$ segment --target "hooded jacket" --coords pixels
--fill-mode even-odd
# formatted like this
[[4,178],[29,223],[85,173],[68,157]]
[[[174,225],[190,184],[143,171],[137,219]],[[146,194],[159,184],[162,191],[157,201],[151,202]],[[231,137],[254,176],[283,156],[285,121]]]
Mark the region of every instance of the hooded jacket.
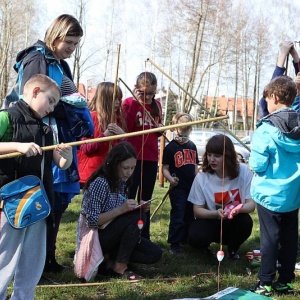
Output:
[[290,108],[286,108],[275,112],[265,117],[257,124],[257,128],[253,136],[251,153],[249,164],[252,170],[256,173],[253,178],[251,186],[251,194],[254,201],[266,208],[272,211],[281,213],[293,211],[300,207],[300,115]]

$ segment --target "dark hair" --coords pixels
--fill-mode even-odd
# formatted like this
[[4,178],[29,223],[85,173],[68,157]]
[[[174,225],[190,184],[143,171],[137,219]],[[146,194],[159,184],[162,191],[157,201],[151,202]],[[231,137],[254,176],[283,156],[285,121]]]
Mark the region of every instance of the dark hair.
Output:
[[[84,185],[84,190],[87,190],[90,185],[96,178],[100,176],[105,178],[108,182],[111,189],[111,191],[115,191],[119,185],[118,171],[117,169],[120,163],[128,159],[133,158],[138,158],[135,150],[129,142],[124,141],[119,143],[111,149],[107,156],[105,160],[91,175],[88,179],[85,186]],[[129,185],[130,183],[130,179],[127,183]]]
[[[208,162],[207,153],[210,153],[224,155],[224,161],[223,159],[224,167],[226,173],[231,180],[237,178],[239,174],[239,164],[237,159],[237,155],[233,144],[231,140],[228,136],[222,134],[218,134],[213,136],[208,140],[203,158],[202,171],[207,172],[213,174],[215,171],[211,167]],[[225,148],[225,154],[224,151],[224,146]]]
[[292,104],[297,94],[297,88],[295,83],[291,77],[287,76],[280,76],[282,77],[277,77],[271,80],[269,84],[264,88],[263,95],[264,98],[270,97],[273,94],[278,97],[279,104],[280,103],[289,106]]
[[[157,79],[154,73],[148,72],[145,71],[145,72],[140,73],[137,77],[136,82],[136,86],[139,87],[143,85],[144,86],[153,86],[157,87]],[[155,100],[155,94],[152,99],[151,106],[153,116],[158,117],[160,116],[160,111],[158,106]]]

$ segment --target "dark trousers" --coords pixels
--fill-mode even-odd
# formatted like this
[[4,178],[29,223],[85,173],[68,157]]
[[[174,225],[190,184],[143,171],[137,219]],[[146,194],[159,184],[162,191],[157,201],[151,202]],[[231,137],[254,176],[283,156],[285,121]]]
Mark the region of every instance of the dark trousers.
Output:
[[145,222],[145,213],[141,214],[139,209],[138,209],[131,212],[121,215],[108,224],[104,229],[99,229],[99,238],[101,247],[104,254],[109,254],[110,258],[121,263],[126,263],[130,262],[133,263],[152,264],[160,260],[162,255],[162,251],[160,247],[149,240],[140,237],[140,230],[137,225],[137,223],[140,218]]
[[260,271],[258,276],[260,280],[265,283],[271,283],[275,277],[276,273],[276,263],[278,259],[281,266],[278,270],[279,275],[278,280],[281,283],[289,283],[293,281],[295,277],[294,271],[297,257],[298,243],[298,209],[290,212],[282,213],[274,212],[265,208],[257,203],[257,208],[260,225],[260,250],[262,255]]
[[62,216],[62,215],[66,210],[68,206],[68,203],[64,203],[61,197],[61,193],[55,192],[54,193],[55,196],[54,201],[53,212],[52,212],[54,224],[51,222],[47,223],[47,256],[55,258],[56,242],[59,228]]
[[[158,163],[154,161],[137,161],[133,176],[132,184],[129,189],[129,193],[128,198],[131,199],[135,199],[137,195],[137,201],[143,200],[146,201],[151,199],[153,192],[157,176]],[[150,239],[150,211],[146,213],[146,220],[142,232],[142,237],[147,238],[145,239]],[[143,171],[142,169],[143,166]]]
[[[227,245],[230,250],[237,251],[243,242],[245,242],[251,234],[253,225],[252,219],[250,215],[245,213],[238,214],[231,220],[227,219],[223,220],[222,229],[222,244]],[[220,243],[221,227],[221,219],[197,219],[190,225],[189,236],[189,242],[192,247],[199,249],[207,248],[213,242]]]
[[194,221],[193,208],[193,204],[187,200],[190,191],[179,189],[174,188],[170,194],[170,199],[171,205],[170,218],[168,238],[168,243],[173,244],[183,244],[187,241],[189,226]]

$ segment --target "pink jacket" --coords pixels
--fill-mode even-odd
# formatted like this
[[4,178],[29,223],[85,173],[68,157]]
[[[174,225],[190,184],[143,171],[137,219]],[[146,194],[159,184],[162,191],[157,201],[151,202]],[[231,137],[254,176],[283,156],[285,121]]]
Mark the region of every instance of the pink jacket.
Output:
[[98,234],[98,230],[95,228],[88,229],[85,216],[80,214],[77,227],[76,248],[74,259],[74,269],[75,275],[79,278],[84,278],[88,282],[98,272],[98,267],[104,258],[100,244]]

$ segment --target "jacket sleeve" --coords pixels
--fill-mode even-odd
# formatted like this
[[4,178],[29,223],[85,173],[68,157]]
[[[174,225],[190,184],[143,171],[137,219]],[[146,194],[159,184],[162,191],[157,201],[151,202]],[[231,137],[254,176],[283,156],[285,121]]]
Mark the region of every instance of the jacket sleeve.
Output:
[[24,86],[30,77],[36,74],[47,74],[47,66],[45,58],[43,54],[39,51],[34,51],[30,53],[29,53],[23,62],[23,74],[21,83],[20,88],[20,95],[22,95]]

